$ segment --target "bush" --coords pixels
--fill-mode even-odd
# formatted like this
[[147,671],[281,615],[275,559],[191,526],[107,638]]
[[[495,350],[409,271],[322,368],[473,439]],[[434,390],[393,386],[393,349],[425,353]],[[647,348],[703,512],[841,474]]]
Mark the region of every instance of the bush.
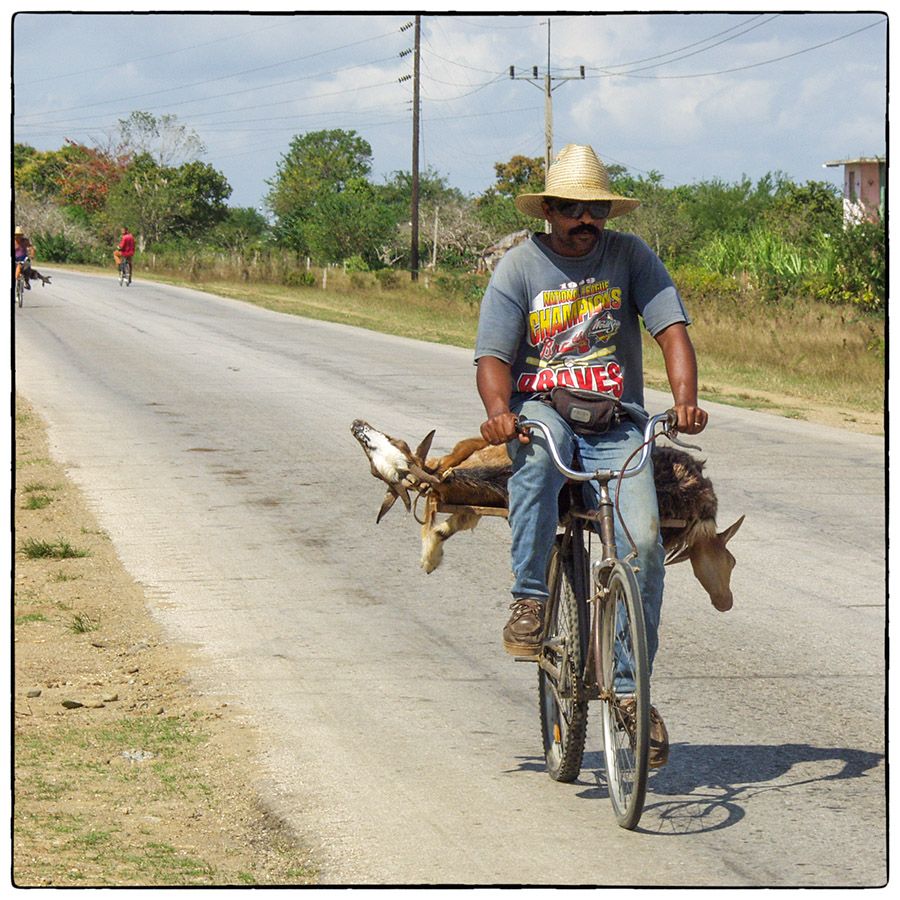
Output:
[[348,273],[351,289],[364,291],[371,290],[377,283],[375,276],[371,273],[367,271],[352,270],[348,270],[347,275]]
[[385,268],[376,271],[374,274],[377,282],[382,290],[395,290],[400,288],[402,283],[401,273],[393,269]]
[[353,255],[344,261],[344,270],[349,273],[354,272],[368,272],[370,268],[365,259],[359,255]]
[[38,233],[31,236],[34,243],[38,259],[50,262],[67,263],[86,263],[93,262],[96,256],[96,250],[78,244],[72,239],[61,233]]
[[886,293],[886,249],[884,224],[865,222],[844,229],[822,240],[822,252],[827,279],[825,287],[820,290],[818,296],[831,302],[849,303],[868,312],[884,313]]
[[295,287],[315,287],[318,282],[317,276],[313,272],[305,270],[288,270],[283,277],[283,281],[285,285]]
[[487,276],[470,273],[462,274],[437,274],[435,283],[438,290],[453,299],[462,301],[472,306],[479,306],[489,280]]

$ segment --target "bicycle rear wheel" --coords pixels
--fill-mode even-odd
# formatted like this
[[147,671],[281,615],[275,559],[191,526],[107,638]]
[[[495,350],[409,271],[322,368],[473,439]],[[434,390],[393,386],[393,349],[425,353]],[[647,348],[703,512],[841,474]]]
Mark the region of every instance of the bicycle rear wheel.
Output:
[[609,792],[618,824],[625,829],[635,829],[642,814],[648,778],[650,693],[649,688],[649,664],[644,619],[639,589],[632,570],[623,564],[612,568],[607,584],[608,593],[602,601],[599,616],[600,657],[602,661],[600,688],[603,722],[604,753]]
[[575,780],[580,772],[586,736],[588,704],[582,679],[583,663],[583,611],[586,607],[587,576],[584,547],[580,530],[576,530],[569,542],[557,537],[548,568],[548,586],[550,593],[546,609],[547,621],[539,671],[539,700],[542,736],[547,770],[553,780],[568,782]]

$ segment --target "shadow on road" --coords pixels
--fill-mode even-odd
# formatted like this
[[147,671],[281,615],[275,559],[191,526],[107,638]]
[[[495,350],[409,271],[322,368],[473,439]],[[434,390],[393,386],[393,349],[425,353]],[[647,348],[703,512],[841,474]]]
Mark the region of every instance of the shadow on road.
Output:
[[[746,805],[756,797],[768,791],[776,791],[785,795],[811,784],[860,778],[883,762],[883,754],[846,748],[815,747],[808,744],[756,745],[712,745],[672,744],[669,764],[665,768],[651,771],[644,813],[638,831],[663,835],[693,834],[718,830],[732,826],[744,818]],[[602,752],[585,752],[581,775],[576,784],[585,786],[576,796],[588,800],[608,799]],[[518,771],[540,771],[544,768],[542,759],[530,757],[520,761]]]

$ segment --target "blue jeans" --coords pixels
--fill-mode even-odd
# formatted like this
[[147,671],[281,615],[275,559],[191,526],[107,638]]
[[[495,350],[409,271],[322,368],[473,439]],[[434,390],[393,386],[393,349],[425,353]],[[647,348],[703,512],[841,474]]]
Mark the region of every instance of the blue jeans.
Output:
[[[555,466],[542,434],[533,432],[530,444],[510,441],[508,448],[512,463],[512,474],[509,483],[509,522],[512,533],[513,596],[546,599],[548,595],[546,572],[558,524],[558,497],[566,479]],[[651,667],[657,651],[664,581],[664,553],[660,531],[657,498],[652,468],[649,464],[640,475],[623,480],[619,508],[638,550],[636,575],[642,598]],[[550,428],[563,460],[570,463],[577,449],[581,462],[573,467],[589,470],[620,468],[643,440],[642,431],[629,419],[607,434],[578,436],[552,407],[540,401],[528,400],[511,410],[519,415],[544,422]],[[617,514],[615,523],[617,547],[622,558],[631,550]],[[584,499],[592,508],[597,506],[598,489],[595,482],[586,482]],[[609,489],[614,492],[616,485],[612,482]]]

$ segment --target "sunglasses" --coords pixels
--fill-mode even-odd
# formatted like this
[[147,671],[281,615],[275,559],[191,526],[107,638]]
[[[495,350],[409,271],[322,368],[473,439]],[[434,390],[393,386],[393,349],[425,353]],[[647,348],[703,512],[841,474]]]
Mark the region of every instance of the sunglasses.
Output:
[[570,218],[580,218],[586,210],[593,219],[605,219],[609,217],[612,205],[612,201],[602,201],[586,202],[562,200],[548,200],[548,206],[565,217]]

